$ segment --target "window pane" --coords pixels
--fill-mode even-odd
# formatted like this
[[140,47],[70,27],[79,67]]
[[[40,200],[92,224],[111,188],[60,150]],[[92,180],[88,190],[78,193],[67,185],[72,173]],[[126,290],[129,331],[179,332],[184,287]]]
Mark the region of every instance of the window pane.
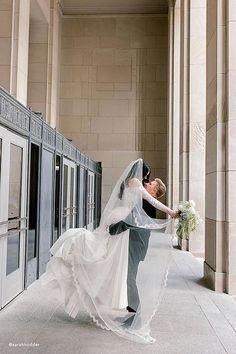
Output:
[[68,181],[68,166],[66,165],[64,165],[63,176],[63,210],[62,227],[62,231],[63,233],[66,229],[66,216],[68,211],[67,206],[67,197],[68,189],[67,191]]
[[55,191],[55,209],[54,226],[53,243],[56,241],[59,236],[59,220],[60,212],[59,214],[60,206],[60,178],[61,174],[60,163],[60,156],[57,155],[56,158],[56,170]]
[[38,188],[39,154],[39,148],[37,145],[33,144],[31,145],[30,178],[30,187],[29,210],[29,219],[28,242],[28,261],[31,259],[36,257],[36,247],[37,227],[38,195]]
[[22,165],[22,148],[11,143],[10,148],[10,157],[9,190],[8,213],[8,220],[9,222],[8,227],[8,231],[13,231],[14,229],[17,233],[7,238],[7,274],[8,274],[19,268],[20,241],[20,235],[17,231],[20,227],[20,222],[16,220],[21,217],[21,187]]
[[16,235],[8,236],[7,241],[7,262],[6,275],[7,275],[19,268],[19,264],[20,244],[20,234],[19,231]]
[[74,213],[73,215],[74,209],[73,210],[74,202],[74,168],[71,168],[71,173],[70,190],[70,227],[73,227],[73,221]]

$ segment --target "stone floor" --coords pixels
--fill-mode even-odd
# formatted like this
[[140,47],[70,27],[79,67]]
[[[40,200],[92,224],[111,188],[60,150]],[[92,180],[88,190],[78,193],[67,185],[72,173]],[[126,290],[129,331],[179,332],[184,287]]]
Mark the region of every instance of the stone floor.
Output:
[[155,344],[146,345],[129,342],[108,331],[96,327],[85,313],[74,319],[70,318],[63,310],[62,304],[49,293],[46,288],[42,288],[37,281],[15,299],[0,312],[0,353],[5,354],[9,353],[26,354],[38,353],[43,354],[47,353],[86,354],[136,354],[147,353],[158,354],[167,353],[192,354],[199,353],[203,354],[208,353],[214,354],[221,353],[236,353],[236,301],[230,296],[213,292],[207,288],[202,280],[202,261],[193,257],[190,253],[174,249],[173,254],[173,260],[169,274],[167,286],[158,313],[152,322],[152,334],[157,340]]

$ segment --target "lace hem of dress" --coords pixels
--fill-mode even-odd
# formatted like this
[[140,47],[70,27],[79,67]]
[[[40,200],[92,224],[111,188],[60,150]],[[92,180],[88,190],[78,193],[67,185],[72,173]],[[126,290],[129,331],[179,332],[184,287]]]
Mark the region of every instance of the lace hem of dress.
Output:
[[[115,329],[113,330],[107,326],[103,325],[92,313],[86,304],[83,300],[83,297],[80,292],[78,281],[75,275],[75,272],[74,263],[72,260],[71,264],[72,272],[75,286],[78,294],[85,309],[89,316],[98,327],[105,330],[115,332],[123,337],[129,338],[130,340],[130,336],[131,334],[133,340],[145,344],[149,344],[153,343],[157,340],[149,335],[142,335],[139,331],[148,327],[156,314],[162,298],[164,288],[166,288],[169,270],[169,264],[166,271],[163,277],[163,287],[161,296],[159,296],[158,300],[152,313],[150,317],[146,322],[145,325],[144,324],[138,332],[138,330],[126,329],[128,330]],[[142,341],[138,340],[138,338],[142,340]]]

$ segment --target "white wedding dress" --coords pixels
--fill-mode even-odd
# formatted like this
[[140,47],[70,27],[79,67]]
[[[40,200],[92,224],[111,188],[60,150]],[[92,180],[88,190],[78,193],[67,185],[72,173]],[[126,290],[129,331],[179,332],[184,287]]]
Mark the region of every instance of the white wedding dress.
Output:
[[[149,218],[142,208],[142,200],[145,199],[158,209],[165,211],[167,207],[149,195],[140,182],[142,178],[142,165],[143,161],[139,159],[130,164],[119,179],[104,210],[99,227],[92,232],[84,228],[70,229],[63,233],[51,248],[50,251],[53,256],[48,263],[46,272],[40,278],[41,284],[51,287],[54,291],[59,290],[58,294],[64,302],[65,310],[74,319],[80,310],[85,309],[97,325],[104,329],[110,330],[125,338],[143,343],[151,343],[155,341],[150,335],[150,322],[158,307],[166,282],[171,254],[172,240],[172,234],[163,231],[172,224],[170,220],[159,220]],[[135,313],[129,313],[126,309],[128,304],[127,297],[127,277],[129,257],[129,229],[114,236],[109,235],[109,226],[122,220],[134,227],[152,230],[145,259],[139,263],[136,280],[140,304]]]

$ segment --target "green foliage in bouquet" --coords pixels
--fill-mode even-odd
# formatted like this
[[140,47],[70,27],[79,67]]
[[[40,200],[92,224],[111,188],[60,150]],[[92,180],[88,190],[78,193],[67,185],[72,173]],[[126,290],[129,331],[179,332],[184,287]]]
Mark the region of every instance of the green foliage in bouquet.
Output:
[[179,216],[179,221],[177,226],[177,230],[176,232],[178,237],[187,239],[188,240],[190,235],[196,228],[199,223],[200,219],[199,214],[196,212],[195,207],[195,203],[192,199],[188,201],[184,201],[180,202],[178,206]]

